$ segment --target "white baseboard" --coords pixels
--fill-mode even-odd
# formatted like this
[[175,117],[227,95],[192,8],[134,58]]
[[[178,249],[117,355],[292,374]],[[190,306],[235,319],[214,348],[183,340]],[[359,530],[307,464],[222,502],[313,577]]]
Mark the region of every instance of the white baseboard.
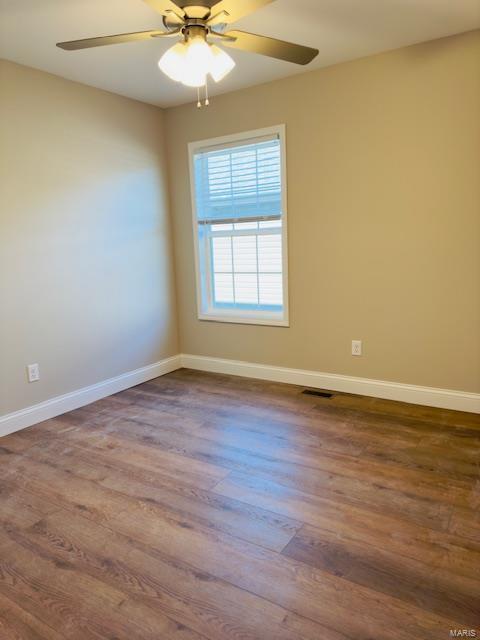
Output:
[[457,410],[474,413],[480,413],[480,394],[426,387],[325,373],[201,356],[183,354],[168,358],[156,363],[115,377],[101,382],[0,417],[0,437],[12,433],[86,405],[113,394],[184,367],[199,370],[254,378],[303,386],[337,391],[387,399],[434,407]]
[[123,390],[176,370],[181,367],[181,357],[177,355],[161,361],[78,390],[64,395],[55,397],[46,401],[0,417],[0,437],[20,430],[78,408]]
[[344,392],[422,405],[475,413],[480,413],[480,394],[427,387],[326,373],[280,367],[216,358],[182,354],[180,358],[182,367],[205,371],[248,377],[309,387]]

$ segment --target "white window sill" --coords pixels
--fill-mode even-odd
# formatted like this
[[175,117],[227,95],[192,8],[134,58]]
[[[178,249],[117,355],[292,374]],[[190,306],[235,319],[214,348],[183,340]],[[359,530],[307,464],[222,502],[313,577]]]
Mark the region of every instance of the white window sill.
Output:
[[221,314],[213,312],[211,313],[198,314],[198,320],[203,321],[218,322],[240,324],[264,325],[268,326],[289,327],[289,320],[278,315],[268,314],[263,315]]

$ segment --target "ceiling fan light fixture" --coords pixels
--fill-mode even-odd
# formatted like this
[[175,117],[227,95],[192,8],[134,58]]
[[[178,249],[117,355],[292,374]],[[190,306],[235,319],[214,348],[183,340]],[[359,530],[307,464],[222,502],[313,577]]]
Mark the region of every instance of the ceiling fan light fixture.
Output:
[[183,41],[176,44],[165,52],[159,62],[159,68],[170,78],[187,86],[199,88],[206,85],[207,75],[210,74],[217,83],[221,80],[234,68],[235,63],[231,57],[218,46],[209,44],[206,39],[206,33],[188,37]]

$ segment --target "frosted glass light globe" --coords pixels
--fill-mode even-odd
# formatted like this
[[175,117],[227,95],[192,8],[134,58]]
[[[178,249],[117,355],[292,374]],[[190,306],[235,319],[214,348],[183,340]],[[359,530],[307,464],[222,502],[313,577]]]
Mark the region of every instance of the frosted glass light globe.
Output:
[[182,81],[185,85],[193,87],[200,87],[205,85],[206,81],[206,77],[210,70],[213,59],[213,55],[211,51],[210,46],[202,37],[196,37],[187,42],[187,53],[185,59],[184,69]]
[[166,51],[159,61],[159,67],[168,77],[177,82],[181,82],[184,74],[185,62],[187,51],[187,47],[185,42],[179,42]]
[[230,73],[235,66],[234,60],[224,51],[215,45],[210,45],[210,49],[212,54],[212,60],[210,68],[210,74],[216,82],[219,82]]

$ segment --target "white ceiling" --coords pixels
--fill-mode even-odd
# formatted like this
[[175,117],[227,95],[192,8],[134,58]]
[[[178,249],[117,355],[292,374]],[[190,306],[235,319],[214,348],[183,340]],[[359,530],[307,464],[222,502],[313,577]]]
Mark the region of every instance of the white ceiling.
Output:
[[[161,17],[140,0],[0,0],[0,57],[119,94],[164,107],[193,101],[196,97],[195,90],[185,88],[170,80],[159,71],[157,62],[163,52],[173,42],[159,39],[71,52],[60,50],[55,46],[55,42],[133,31],[162,28]],[[211,88],[211,94],[222,93],[375,53],[474,29],[480,27],[480,0],[278,0],[236,23],[234,27],[319,48],[320,54],[308,67],[302,67],[244,52],[228,50],[238,65],[226,80]]]

